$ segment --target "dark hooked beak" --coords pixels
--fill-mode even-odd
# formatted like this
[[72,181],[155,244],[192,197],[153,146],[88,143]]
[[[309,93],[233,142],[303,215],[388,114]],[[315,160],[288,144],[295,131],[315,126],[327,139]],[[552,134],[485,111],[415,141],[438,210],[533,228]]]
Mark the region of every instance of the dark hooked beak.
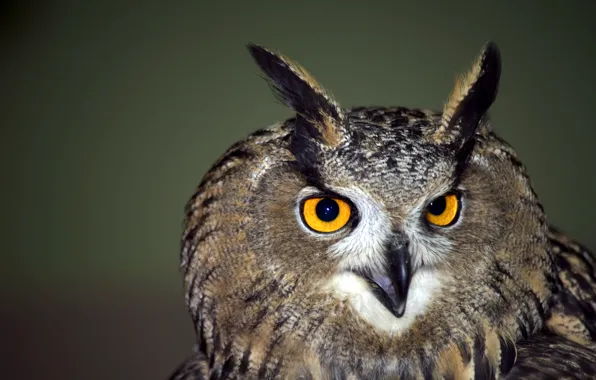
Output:
[[384,273],[373,274],[372,276],[366,276],[368,281],[371,283],[375,296],[397,317],[401,317],[405,314],[408,292],[412,275],[411,257],[407,244],[392,243],[388,246],[386,261],[387,265]]

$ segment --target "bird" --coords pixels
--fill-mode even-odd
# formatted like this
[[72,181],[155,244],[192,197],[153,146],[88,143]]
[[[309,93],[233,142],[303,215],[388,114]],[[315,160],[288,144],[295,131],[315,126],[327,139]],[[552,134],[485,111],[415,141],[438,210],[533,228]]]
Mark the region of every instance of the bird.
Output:
[[280,53],[254,43],[246,46],[278,100],[293,111],[293,117],[257,130],[231,146],[209,169],[186,204],[180,255],[186,305],[196,333],[196,350],[173,371],[169,379],[493,379],[592,378],[596,376],[596,255],[550,224],[526,169],[512,146],[494,132],[489,111],[497,96],[502,68],[500,48],[489,40],[468,71],[459,76],[441,111],[397,106],[366,106],[345,108],[301,65]]

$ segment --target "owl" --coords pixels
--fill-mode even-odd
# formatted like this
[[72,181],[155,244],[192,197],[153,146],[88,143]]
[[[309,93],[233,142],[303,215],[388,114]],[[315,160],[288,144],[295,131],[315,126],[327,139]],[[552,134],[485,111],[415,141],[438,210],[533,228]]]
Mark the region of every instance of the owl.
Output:
[[257,131],[232,146],[210,169],[187,204],[181,252],[186,302],[196,332],[197,352],[176,369],[171,379],[455,379],[588,378],[596,376],[596,256],[549,225],[527,172],[510,145],[493,132],[488,112],[497,95],[502,66],[498,45],[489,41],[468,72],[458,79],[441,112],[401,107],[341,107],[307,70],[283,55],[252,44],[247,48],[279,99],[296,113],[292,118]]

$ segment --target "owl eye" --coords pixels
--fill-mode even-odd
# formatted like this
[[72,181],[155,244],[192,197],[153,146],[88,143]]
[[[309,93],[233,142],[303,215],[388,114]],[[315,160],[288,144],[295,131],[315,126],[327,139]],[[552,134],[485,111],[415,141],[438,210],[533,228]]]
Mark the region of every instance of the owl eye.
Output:
[[427,207],[426,212],[426,220],[430,223],[436,226],[445,227],[452,225],[456,222],[459,216],[459,213],[461,206],[460,198],[456,194],[450,193],[434,199]]
[[349,204],[345,201],[338,198],[332,198],[325,197],[321,198],[310,198],[305,200],[302,207],[302,217],[305,224],[311,229],[317,232],[324,233],[329,233],[337,231],[346,225],[350,218],[352,210]]

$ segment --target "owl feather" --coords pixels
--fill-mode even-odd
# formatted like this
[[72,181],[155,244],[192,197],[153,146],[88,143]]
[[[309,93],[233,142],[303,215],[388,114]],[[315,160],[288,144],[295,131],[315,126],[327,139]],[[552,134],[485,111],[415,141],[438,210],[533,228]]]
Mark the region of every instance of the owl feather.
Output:
[[170,378],[175,379],[285,378],[296,379],[498,379],[540,378],[540,374],[589,378],[594,374],[596,306],[595,256],[550,226],[525,168],[512,147],[494,133],[487,113],[496,97],[502,68],[498,46],[490,41],[468,73],[459,79],[442,112],[400,107],[360,107],[343,109],[304,68],[282,55],[251,43],[247,48],[282,102],[296,112],[295,117],[255,132],[231,147],[210,169],[187,204],[181,252],[187,306],[195,328],[198,352],[184,361]]

